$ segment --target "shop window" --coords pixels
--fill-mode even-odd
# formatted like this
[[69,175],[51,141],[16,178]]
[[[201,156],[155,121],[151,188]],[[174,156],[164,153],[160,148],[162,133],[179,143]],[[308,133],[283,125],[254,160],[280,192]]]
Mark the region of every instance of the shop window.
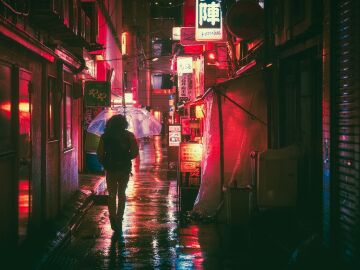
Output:
[[68,149],[72,147],[72,94],[71,96],[72,87],[69,83],[64,83],[64,149]]

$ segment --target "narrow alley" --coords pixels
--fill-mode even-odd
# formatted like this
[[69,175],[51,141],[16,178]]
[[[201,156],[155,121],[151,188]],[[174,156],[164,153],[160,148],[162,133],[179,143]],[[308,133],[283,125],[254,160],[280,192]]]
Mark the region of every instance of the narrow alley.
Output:
[[[246,266],[245,253],[231,245],[226,238],[224,228],[214,224],[202,224],[180,223],[179,215],[177,211],[177,186],[176,179],[167,179],[167,158],[165,149],[160,137],[156,136],[154,140],[147,142],[141,142],[140,155],[133,163],[133,175],[130,179],[126,193],[127,199],[123,225],[123,235],[119,237],[111,230],[106,205],[106,195],[100,195],[96,197],[94,205],[88,211],[71,240],[71,243],[54,252],[42,265],[41,269],[196,269],[240,269],[240,266]],[[245,260],[239,260],[242,253]],[[238,248],[242,245],[238,244]]]
[[[0,218],[0,268],[33,270],[82,269],[192,269],[359,270],[360,263],[360,0],[354,0],[77,0],[0,0]],[[116,190],[120,207],[115,210]],[[139,141],[140,157],[138,149],[135,138]],[[124,215],[125,191],[127,197]]]

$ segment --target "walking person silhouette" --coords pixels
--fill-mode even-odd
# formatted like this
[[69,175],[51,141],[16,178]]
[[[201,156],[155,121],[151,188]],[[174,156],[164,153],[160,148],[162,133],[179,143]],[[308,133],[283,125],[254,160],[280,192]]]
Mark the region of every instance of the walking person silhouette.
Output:
[[[114,115],[107,121],[104,133],[101,137],[99,143],[97,150],[98,159],[104,167],[106,174],[106,180],[108,192],[109,193],[108,204],[109,216],[111,227],[115,232],[122,232],[122,223],[126,200],[125,192],[128,183],[132,165],[131,160],[138,156],[139,152],[137,141],[133,133],[127,130],[129,124],[123,115]],[[116,198],[118,198],[118,204],[116,204]]]

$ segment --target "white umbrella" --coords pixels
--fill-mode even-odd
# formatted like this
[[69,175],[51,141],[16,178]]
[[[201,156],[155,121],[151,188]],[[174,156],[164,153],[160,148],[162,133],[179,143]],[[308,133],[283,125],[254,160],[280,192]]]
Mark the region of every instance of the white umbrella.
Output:
[[140,138],[157,135],[161,134],[161,123],[154,118],[146,109],[129,107],[130,108],[117,107],[109,108],[104,110],[97,115],[90,124],[87,130],[88,133],[92,133],[100,137],[104,132],[107,120],[111,118],[114,115],[122,114],[123,115],[125,114],[127,120],[129,124],[128,130],[134,133],[136,138]]

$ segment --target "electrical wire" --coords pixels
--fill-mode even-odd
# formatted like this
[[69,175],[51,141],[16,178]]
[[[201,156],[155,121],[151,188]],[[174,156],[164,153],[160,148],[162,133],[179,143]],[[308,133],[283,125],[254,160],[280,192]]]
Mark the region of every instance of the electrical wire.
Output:
[[26,12],[22,12],[18,11],[12,6],[8,3],[3,0],[0,0],[1,3],[7,8],[15,14],[21,16],[29,16],[29,12],[30,14],[29,10]]

